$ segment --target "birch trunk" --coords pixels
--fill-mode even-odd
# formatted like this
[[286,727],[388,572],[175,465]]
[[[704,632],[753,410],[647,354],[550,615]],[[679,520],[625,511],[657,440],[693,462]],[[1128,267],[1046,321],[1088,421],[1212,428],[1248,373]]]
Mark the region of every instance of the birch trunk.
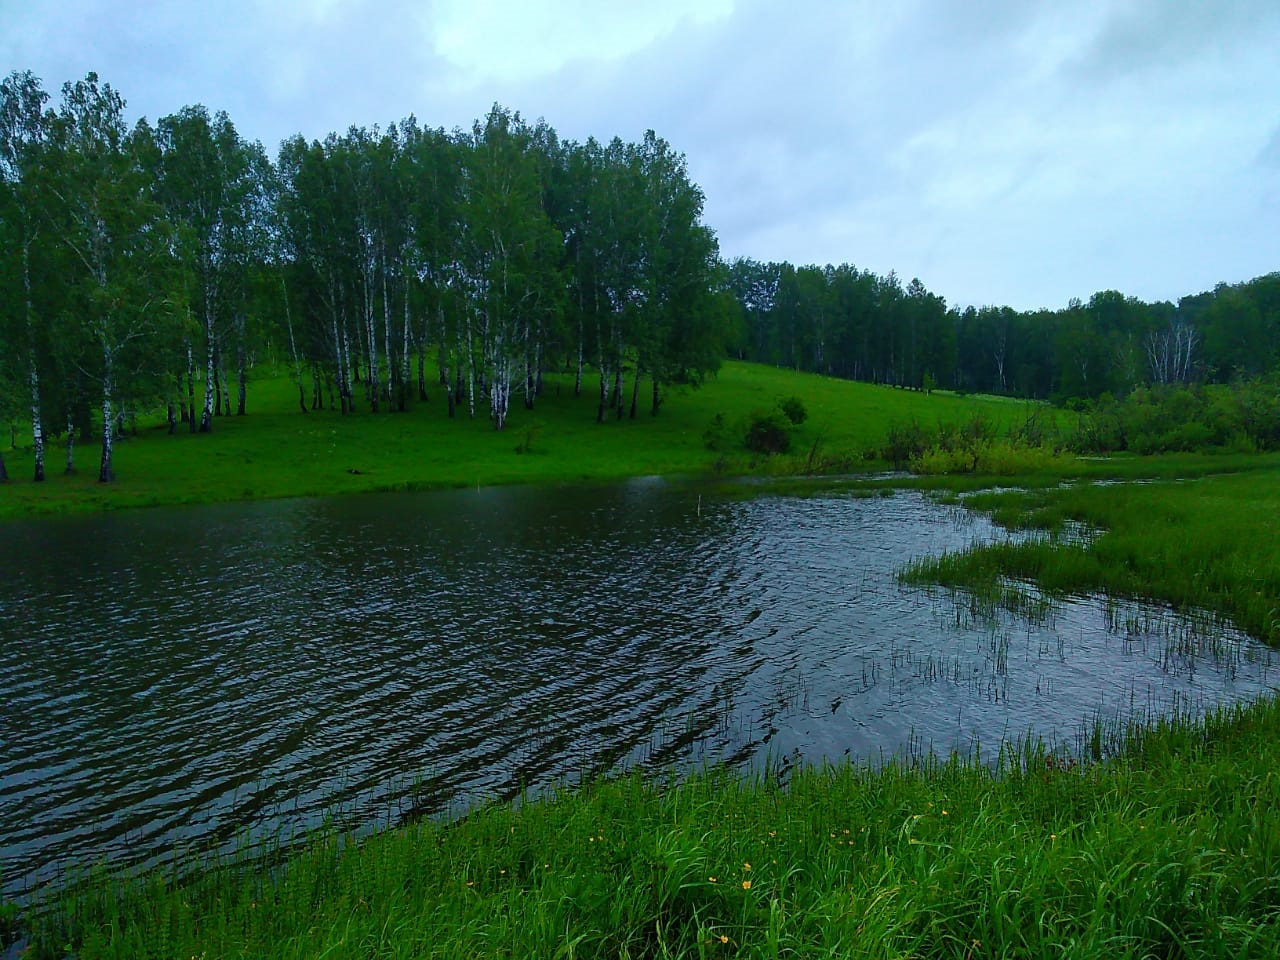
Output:
[[339,375],[339,391],[342,402],[342,413],[348,413],[354,412],[354,398],[350,372],[353,363],[352,359],[349,333],[344,322],[341,333],[341,346],[342,360]]
[[616,366],[614,373],[615,380],[614,389],[616,404],[616,419],[623,419],[625,405],[623,357],[621,346],[618,347]]
[[34,341],[33,306],[30,275],[29,258],[30,240],[25,239],[22,250],[26,324],[28,339],[28,356],[34,462],[34,480],[41,483],[45,478],[45,443],[41,412],[39,372]]
[[638,397],[641,379],[641,370],[638,360],[637,362],[633,378],[633,387],[629,413],[629,419],[636,420],[638,405]]
[[199,432],[208,434],[212,429],[212,421],[214,406],[214,391],[216,383],[215,368],[215,347],[211,334],[206,330],[207,337],[206,368],[205,374],[206,378],[203,407],[200,419]]
[[99,483],[111,483],[114,479],[112,464],[112,455],[114,435],[113,410],[113,380],[112,359],[110,351],[104,349],[104,369],[102,385],[103,392],[102,409],[103,420],[101,456],[99,478]]
[[604,345],[600,336],[599,321],[596,325],[596,337],[598,348],[598,365],[600,381],[599,392],[599,401],[597,417],[597,423],[604,423],[608,401],[609,371],[605,360]]
[[194,379],[194,365],[192,344],[188,339],[187,344],[187,407],[189,431],[194,434],[198,428],[195,404]]
[[199,433],[211,433],[214,407],[214,391],[216,383],[215,370],[215,355],[216,345],[212,327],[212,306],[210,290],[206,286],[204,327],[206,338],[206,374],[205,391],[202,414],[200,420]]
[[301,411],[305,414],[308,410],[306,399],[302,366],[299,359],[294,332],[291,320],[291,313],[287,289],[282,275],[281,280],[282,296],[284,303],[287,327],[296,381],[299,391],[299,403]]
[[246,416],[247,385],[246,352],[244,348],[243,327],[243,317],[240,321],[240,341],[237,346],[237,365],[238,369],[237,400],[237,416]]
[[468,309],[466,324],[466,343],[468,362],[467,382],[469,417],[474,420],[475,414],[475,358],[471,332],[471,320],[470,313]]
[[69,416],[67,426],[66,455],[65,475],[71,475],[75,473],[74,460],[74,447],[76,432],[74,420]]
[[384,398],[389,405],[392,401],[393,387],[398,374],[398,369],[393,359],[391,328],[391,303],[388,295],[387,272],[384,249],[382,276],[384,352],[387,360],[387,369]]
[[231,413],[231,398],[226,376],[225,359],[219,350],[217,363],[218,387],[218,395],[221,399],[221,415],[229,417]]
[[579,317],[578,343],[576,372],[574,393],[575,397],[580,397],[582,390],[584,363],[584,349],[582,321]]
[[[407,395],[411,374],[410,304],[409,299],[409,285],[406,277],[404,289],[403,341],[402,346],[401,379],[399,401],[399,408],[402,413],[407,408]],[[421,362],[421,351],[419,357]]]
[[378,412],[380,387],[379,381],[380,371],[376,338],[376,327],[373,310],[372,293],[371,289],[366,284],[365,303],[366,316],[365,331],[368,352],[367,367],[367,379],[366,390],[372,412]]
[[39,375],[34,356],[31,357],[30,372],[32,436],[34,455],[34,480],[39,483],[45,480],[45,441],[42,422],[39,385]]

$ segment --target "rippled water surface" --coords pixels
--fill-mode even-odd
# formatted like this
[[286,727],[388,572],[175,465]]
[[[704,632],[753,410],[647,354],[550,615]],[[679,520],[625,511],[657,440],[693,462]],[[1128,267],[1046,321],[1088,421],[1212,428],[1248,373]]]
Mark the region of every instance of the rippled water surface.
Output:
[[141,862],[163,859],[180,843],[236,845],[249,836],[306,828],[335,807],[350,824],[378,825],[412,812],[429,814],[626,765],[728,761],[746,766],[920,750],[992,748],[1007,736],[1068,737],[1093,718],[1186,709],[1255,696],[1274,682],[1270,653],[1243,638],[1218,632],[1208,642],[1159,609],[1089,600],[1061,605],[1046,621],[974,619],[946,594],[898,586],[894,573],[909,559],[1000,535],[987,522],[919,496],[720,499],[657,480],[571,490],[514,488],[245,504],[0,525],[0,846],[5,894],[58,878],[65,866],[112,857]]

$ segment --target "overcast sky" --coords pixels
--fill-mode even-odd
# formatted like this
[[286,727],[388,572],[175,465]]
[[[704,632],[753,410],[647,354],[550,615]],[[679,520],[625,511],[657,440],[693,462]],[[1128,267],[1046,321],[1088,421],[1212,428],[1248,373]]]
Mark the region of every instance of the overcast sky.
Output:
[[131,117],[157,118],[196,102],[228,113],[244,137],[261,140],[273,156],[280,140],[297,132],[314,139],[354,125],[386,124],[413,113],[425,126],[466,127],[495,102],[550,123],[564,139],[639,139],[650,127],[687,156],[690,174],[706,193],[705,220],[717,232],[723,256],[808,263],[847,263],[921,282],[952,303],[1058,307],[1106,288],[1152,300],[1169,299],[1280,269],[1280,0],[866,0],[717,0],[623,4],[605,0],[430,0],[378,3],[363,0],[151,2],[147,0],[0,0],[0,69],[32,69],[55,97],[62,83],[94,70],[126,97]]

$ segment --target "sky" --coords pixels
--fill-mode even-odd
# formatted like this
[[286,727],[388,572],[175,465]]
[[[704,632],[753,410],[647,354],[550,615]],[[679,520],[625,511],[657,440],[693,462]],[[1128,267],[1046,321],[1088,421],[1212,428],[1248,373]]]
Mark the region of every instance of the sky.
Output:
[[950,304],[1056,308],[1108,288],[1147,300],[1170,299],[1280,270],[1280,3],[1275,0],[693,0],[625,4],[601,0],[355,0],[154,2],[150,0],[0,0],[0,71],[34,71],[57,102],[60,85],[94,70],[126,98],[130,118],[156,119],[196,103],[227,112],[241,134],[275,152],[281,139],[299,133],[310,139],[415,115],[426,127],[467,128],[495,102],[551,125],[563,139],[638,140],[651,128],[682,153],[706,197],[704,219],[718,237],[722,256],[807,264],[845,263],[922,282]]

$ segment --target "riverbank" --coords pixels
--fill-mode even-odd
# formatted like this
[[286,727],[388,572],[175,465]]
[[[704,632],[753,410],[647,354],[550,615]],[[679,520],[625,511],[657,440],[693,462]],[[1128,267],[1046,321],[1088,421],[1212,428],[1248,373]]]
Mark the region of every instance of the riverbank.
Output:
[[[30,447],[4,454],[11,481],[0,486],[0,519],[150,506],[329,495],[352,492],[530,483],[568,483],[653,475],[788,474],[874,469],[889,426],[915,419],[931,425],[983,419],[1000,432],[1024,421],[1039,405],[1007,399],[900,390],[745,363],[727,362],[718,375],[699,388],[673,387],[656,418],[643,407],[635,418],[596,423],[597,397],[593,384],[575,397],[571,376],[550,376],[533,412],[514,405],[506,431],[495,432],[481,409],[473,421],[462,407],[451,421],[440,393],[402,413],[370,413],[366,405],[346,417],[332,410],[300,412],[296,383],[262,369],[250,388],[248,416],[215,418],[211,435],[190,434],[184,424],[170,437],[161,412],[139,419],[138,433],[115,444],[115,483],[97,483],[98,446],[86,442],[76,447],[77,474],[63,476],[64,450],[55,442],[47,448],[47,481],[32,482]],[[770,456],[749,453],[741,443],[752,411],[772,409],[789,396],[800,398],[808,417],[795,428],[790,453]]]
[[1122,753],[1096,765],[1038,745],[1007,753],[997,771],[966,761],[796,772],[783,789],[771,777],[743,783],[727,772],[702,773],[679,784],[652,784],[632,775],[540,802],[489,807],[451,825],[419,822],[350,845],[331,835],[318,837],[280,868],[219,868],[177,883],[165,872],[131,884],[101,878],[69,893],[41,925],[29,957],[238,957],[579,956],[1100,957],[1133,956],[1275,957],[1280,950],[1280,901],[1274,881],[1280,854],[1280,703],[1274,700],[1218,713],[1201,724],[1173,723],[1111,739]]

